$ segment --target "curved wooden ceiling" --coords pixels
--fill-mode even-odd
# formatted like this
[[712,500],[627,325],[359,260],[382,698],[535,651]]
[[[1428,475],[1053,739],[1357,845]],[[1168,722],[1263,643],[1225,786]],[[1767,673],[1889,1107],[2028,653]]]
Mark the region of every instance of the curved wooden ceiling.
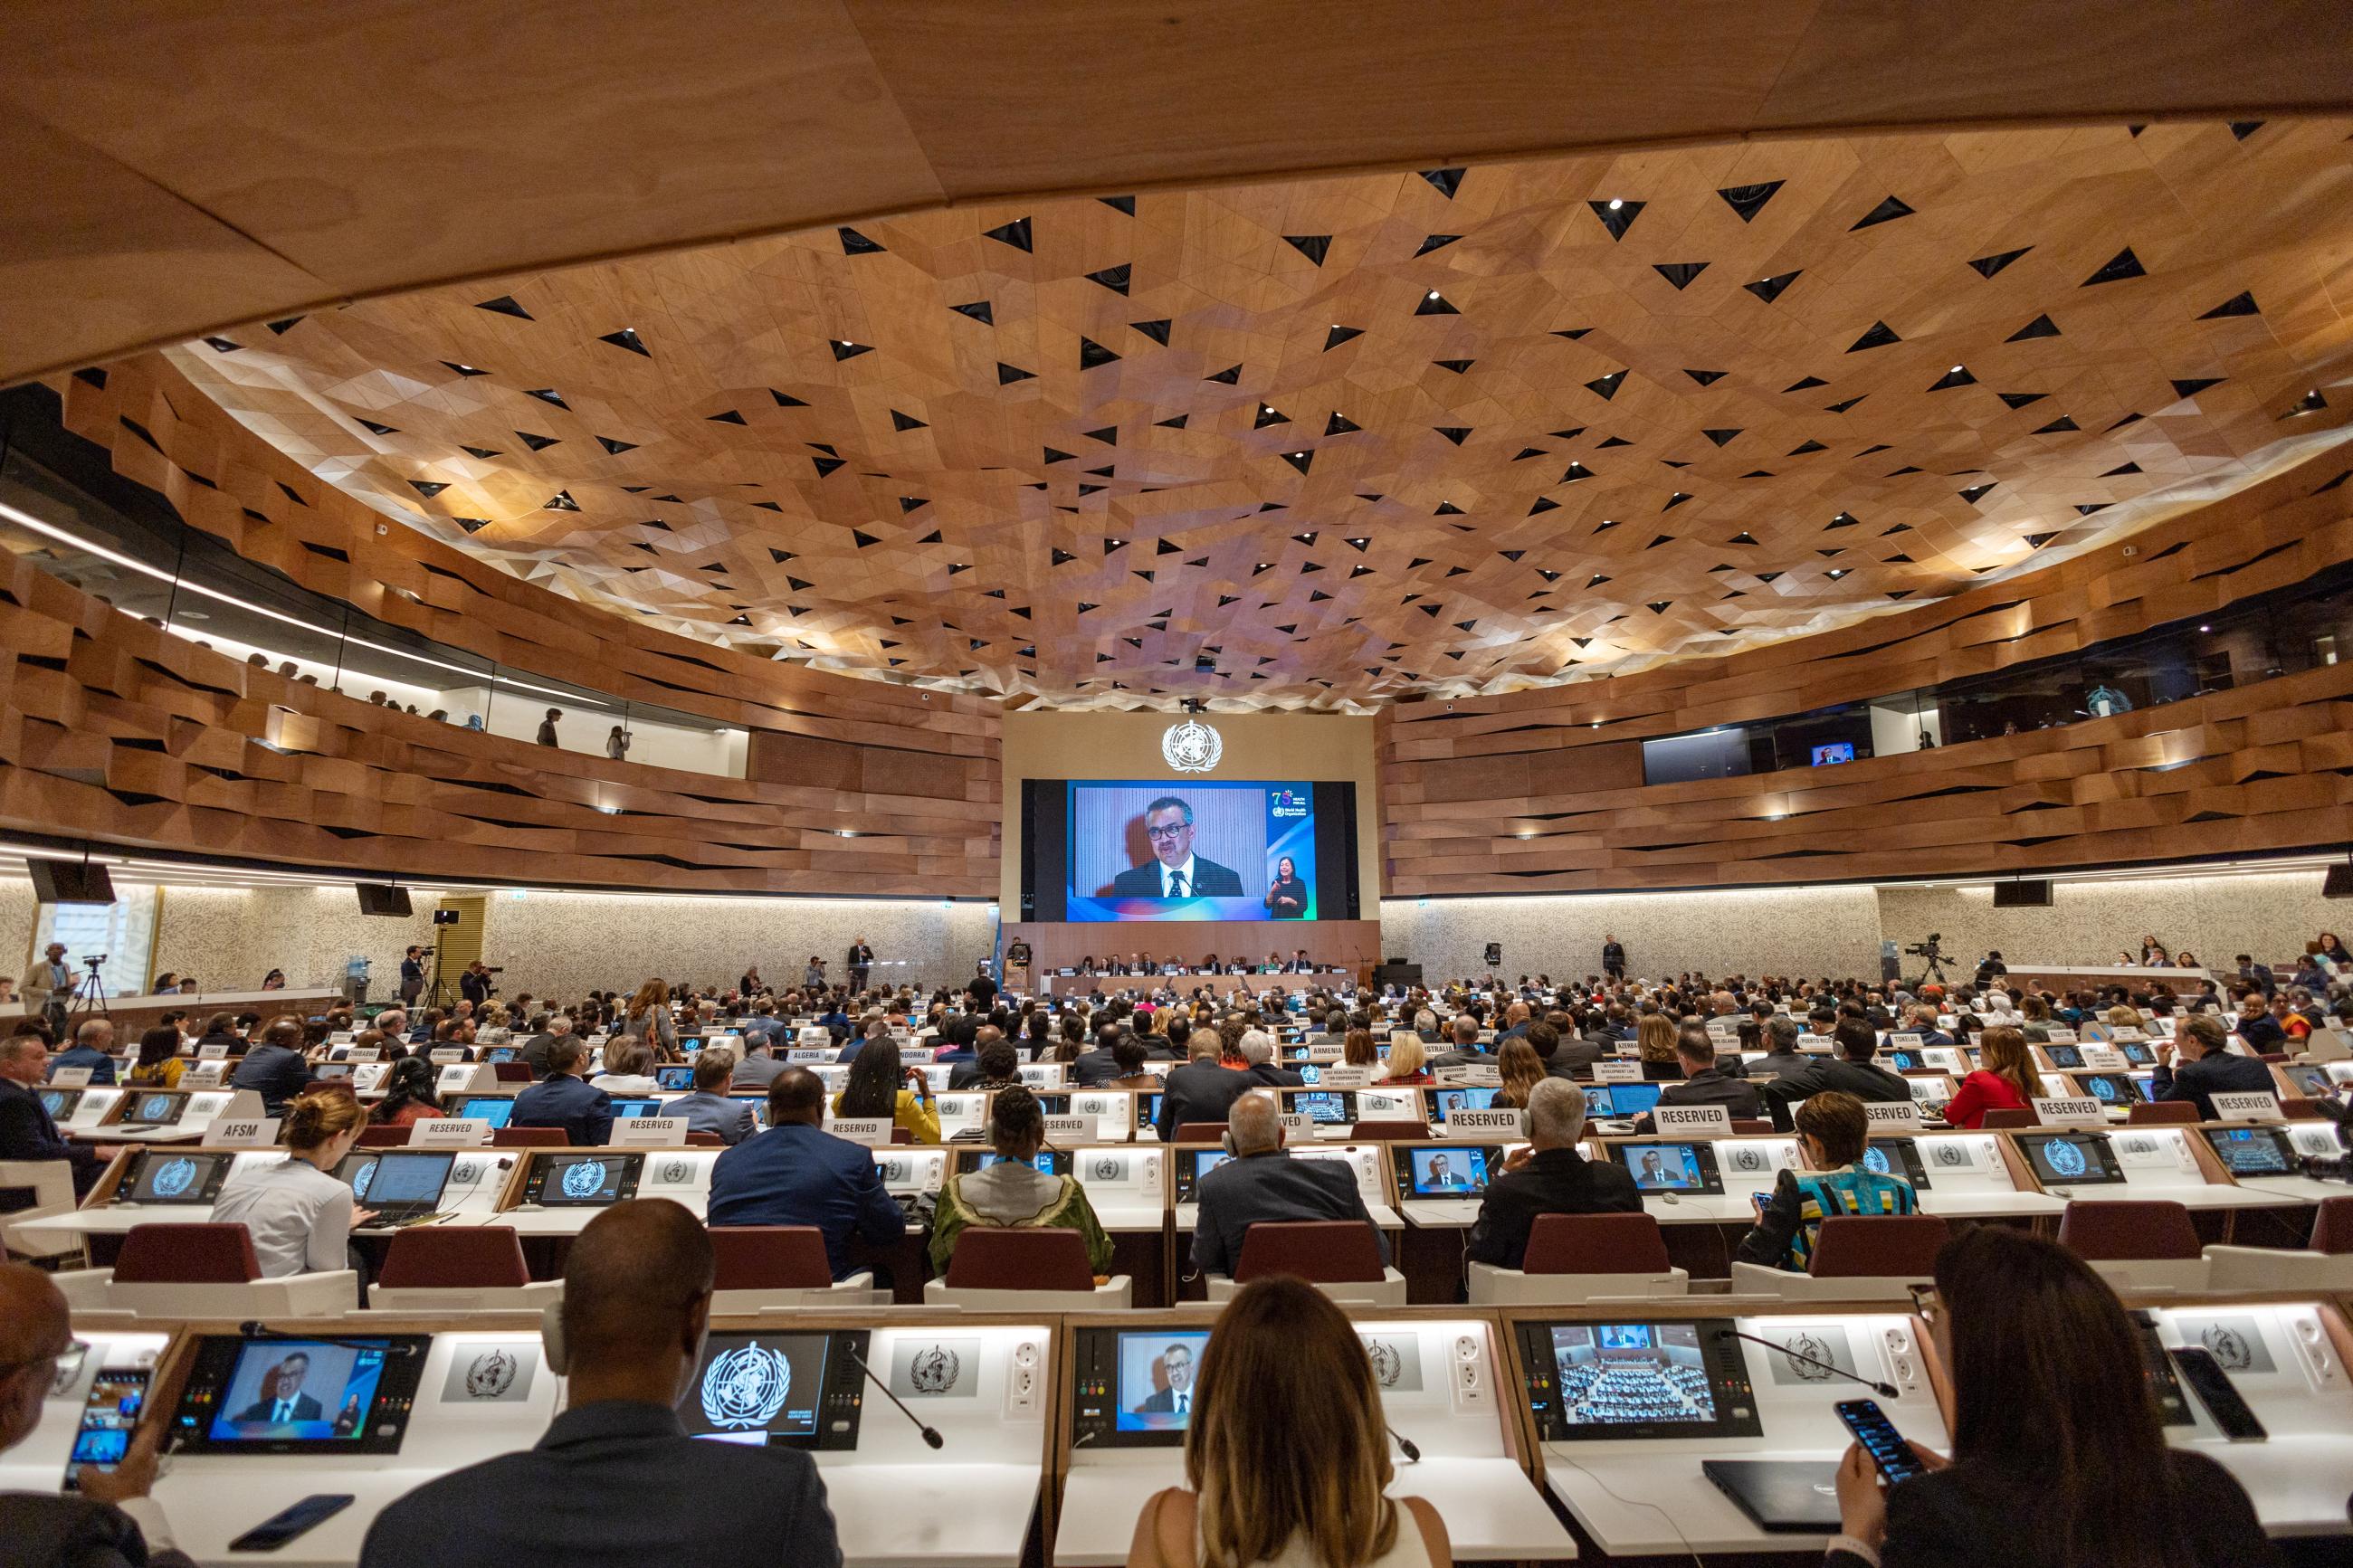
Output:
[[0,16],[0,380],[70,367],[251,320],[441,282],[892,212],[1051,191],[1095,195],[1240,177],[1853,128],[2341,111],[2353,104],[2353,26],[2337,0],[2275,0],[2256,8],[2185,0],[2095,0],[1957,8],[1937,0],[1624,0],[1604,6],[1505,0],[1436,12],[1418,0],[1356,0],[1337,27],[1328,8],[1285,0],[1040,0],[978,8],[923,0],[714,0],[662,13],[613,1],[450,0],[325,7],[283,0],[87,0],[73,5],[14,5]]
[[1293,705],[1505,688],[1806,629],[2089,545],[2342,430],[2351,328],[2331,296],[2353,238],[2346,122],[2302,121],[1798,141],[941,212],[401,298],[235,331],[177,355],[199,385],[311,469],[398,515],[580,596],[757,650],[1067,701],[1187,695]]

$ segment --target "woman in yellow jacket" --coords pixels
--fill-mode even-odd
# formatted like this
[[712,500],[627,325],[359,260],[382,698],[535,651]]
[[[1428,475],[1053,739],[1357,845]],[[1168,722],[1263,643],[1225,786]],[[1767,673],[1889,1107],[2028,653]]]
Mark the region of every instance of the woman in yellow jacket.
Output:
[[914,1142],[932,1144],[942,1142],[938,1117],[932,1101],[924,1074],[919,1068],[902,1068],[898,1047],[885,1037],[867,1040],[853,1057],[845,1086],[833,1102],[834,1114],[844,1117],[891,1117],[896,1126],[906,1129]]

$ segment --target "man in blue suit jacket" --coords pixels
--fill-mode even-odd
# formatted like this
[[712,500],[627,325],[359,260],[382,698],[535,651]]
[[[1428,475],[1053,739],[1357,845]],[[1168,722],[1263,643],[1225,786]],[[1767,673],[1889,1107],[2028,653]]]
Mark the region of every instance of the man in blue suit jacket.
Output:
[[549,1077],[528,1087],[516,1097],[509,1125],[515,1127],[562,1127],[572,1146],[601,1146],[608,1142],[614,1120],[610,1097],[576,1076],[586,1060],[586,1044],[575,1036],[557,1036],[548,1050]]
[[851,1273],[847,1247],[853,1234],[878,1247],[898,1242],[906,1236],[904,1214],[888,1192],[870,1149],[822,1131],[826,1094],[822,1081],[805,1067],[789,1067],[769,1086],[770,1129],[722,1154],[713,1163],[707,1210],[708,1226],[814,1226],[822,1234],[834,1279]]
[[77,1031],[73,1047],[59,1053],[51,1064],[51,1069],[86,1068],[90,1069],[90,1085],[112,1085],[116,1083],[116,1064],[111,1054],[115,1027],[110,1020],[94,1018],[84,1022]]

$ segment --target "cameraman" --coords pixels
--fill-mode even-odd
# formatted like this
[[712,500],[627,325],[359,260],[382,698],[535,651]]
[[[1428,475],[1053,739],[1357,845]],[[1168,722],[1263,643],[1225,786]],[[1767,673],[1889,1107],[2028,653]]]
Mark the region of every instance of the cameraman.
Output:
[[1990,950],[1978,966],[1974,978],[1975,986],[1981,991],[1990,987],[1994,981],[2007,975],[2008,971],[2000,950]]

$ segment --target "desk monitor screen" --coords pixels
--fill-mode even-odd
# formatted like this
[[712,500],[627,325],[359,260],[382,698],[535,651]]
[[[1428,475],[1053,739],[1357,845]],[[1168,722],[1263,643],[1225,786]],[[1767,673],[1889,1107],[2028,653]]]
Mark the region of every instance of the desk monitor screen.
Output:
[[350,1079],[355,1071],[355,1065],[347,1061],[331,1061],[315,1065],[311,1071],[313,1079],[322,1081],[332,1081]]
[[521,1047],[509,1046],[501,1046],[489,1048],[484,1054],[482,1059],[493,1065],[510,1063],[520,1059]]
[[1161,1091],[1139,1091],[1134,1094],[1135,1125],[1139,1131],[1150,1129],[1156,1125],[1164,1096]]
[[1626,1142],[1611,1146],[1610,1153],[1631,1173],[1638,1188],[1645,1193],[1696,1193],[1720,1195],[1724,1190],[1713,1147],[1704,1142]]
[[1877,1173],[1902,1177],[1918,1190],[1929,1190],[1931,1184],[1917,1140],[1908,1136],[1890,1136],[1871,1139],[1862,1157],[1862,1165]]
[[85,1464],[110,1472],[121,1461],[139,1422],[148,1391],[151,1373],[145,1367],[111,1367],[100,1369],[86,1397],[63,1479],[64,1491],[79,1490],[79,1473]]
[[695,1069],[693,1064],[672,1064],[658,1067],[654,1074],[659,1088],[667,1091],[689,1091],[692,1089]]
[[1432,1147],[1392,1144],[1392,1154],[1400,1188],[1410,1197],[1438,1199],[1475,1197],[1485,1193],[1492,1174],[1501,1172],[1501,1146],[1451,1145]]
[[141,1205],[207,1205],[214,1202],[233,1163],[235,1155],[221,1152],[188,1152],[150,1150],[140,1152],[129,1184],[129,1200]]
[[495,1130],[508,1125],[513,1113],[514,1099],[508,1096],[470,1097],[464,1100],[454,1113],[459,1118],[484,1120]]
[[1458,1110],[1492,1109],[1498,1089],[1491,1085],[1432,1089],[1427,1095],[1425,1100],[1429,1120],[1441,1125],[1447,1114]]
[[2107,1138],[2095,1133],[2021,1134],[2017,1140],[2037,1178],[2045,1185],[2114,1184],[2126,1179]]
[[1520,1324],[1531,1407],[1544,1441],[1761,1435],[1761,1426],[1731,1321]]
[[[1068,1152],[1052,1149],[1042,1149],[1029,1162],[1039,1172],[1050,1176],[1070,1173],[1072,1163]],[[968,1149],[957,1151],[958,1174],[971,1174],[998,1163],[1004,1157],[990,1152]]]
[[715,1333],[708,1337],[693,1383],[677,1410],[688,1435],[711,1440],[808,1449],[855,1449],[857,1443],[863,1376],[850,1352],[863,1357],[870,1337],[866,1331]]
[[2080,1046],[2065,1043],[2050,1043],[2044,1048],[2053,1067],[2059,1069],[2079,1068],[2083,1066],[2084,1058]]
[[427,1335],[337,1336],[337,1342],[211,1335],[200,1341],[172,1424],[178,1446],[195,1452],[235,1453],[392,1454],[399,1452],[430,1340]]
[[1881,1058],[1889,1069],[1901,1073],[1906,1073],[1929,1070],[1927,1063],[1921,1050],[1915,1048],[1892,1048],[1883,1052]]
[[1311,1091],[1295,1091],[1284,1096],[1284,1109],[1293,1112],[1306,1115],[1318,1125],[1352,1125],[1356,1118],[1355,1096],[1351,1090],[1314,1090]]
[[455,1151],[391,1150],[355,1152],[335,1173],[350,1184],[358,1205],[380,1210],[430,1210],[438,1203],[456,1160]]
[[186,1107],[187,1096],[174,1092],[145,1092],[132,1096],[121,1119],[123,1123],[157,1126],[176,1124]]
[[1210,1333],[1205,1329],[1179,1328],[1144,1330],[1092,1328],[1079,1330],[1074,1340],[1074,1438],[1109,1447],[1179,1447],[1184,1442],[1201,1361]]
[[80,1089],[45,1088],[38,1091],[40,1101],[53,1121],[65,1121],[74,1114],[81,1100],[84,1092]]
[[[1608,1110],[1603,1113],[1617,1118],[1635,1117],[1653,1111],[1658,1105],[1663,1085],[1655,1081],[1603,1086]],[[1588,1089],[1589,1106],[1593,1091]]]
[[599,1150],[548,1154],[535,1163],[525,1190],[524,1200],[552,1206],[603,1206],[634,1196],[644,1155]]
[[2285,1129],[2275,1126],[2233,1126],[2204,1128],[2204,1134],[2217,1156],[2234,1176],[2294,1175],[2299,1169],[2298,1154]]
[[611,1101],[612,1113],[616,1120],[628,1120],[649,1117],[657,1117],[662,1114],[665,1102],[659,1099],[638,1097],[628,1098],[614,1097]]
[[2081,1093],[2098,1100],[2106,1106],[2130,1106],[2136,1100],[2129,1079],[2124,1073],[2111,1072],[2076,1073],[2075,1079]]
[[2118,1041],[2116,1047],[2126,1060],[2137,1066],[2152,1068],[2156,1062],[2154,1048],[2145,1041]]
[[1201,1177],[1233,1157],[1222,1149],[1197,1149],[1183,1151],[1176,1163],[1176,1202],[1182,1204],[1197,1202],[1197,1186]]

